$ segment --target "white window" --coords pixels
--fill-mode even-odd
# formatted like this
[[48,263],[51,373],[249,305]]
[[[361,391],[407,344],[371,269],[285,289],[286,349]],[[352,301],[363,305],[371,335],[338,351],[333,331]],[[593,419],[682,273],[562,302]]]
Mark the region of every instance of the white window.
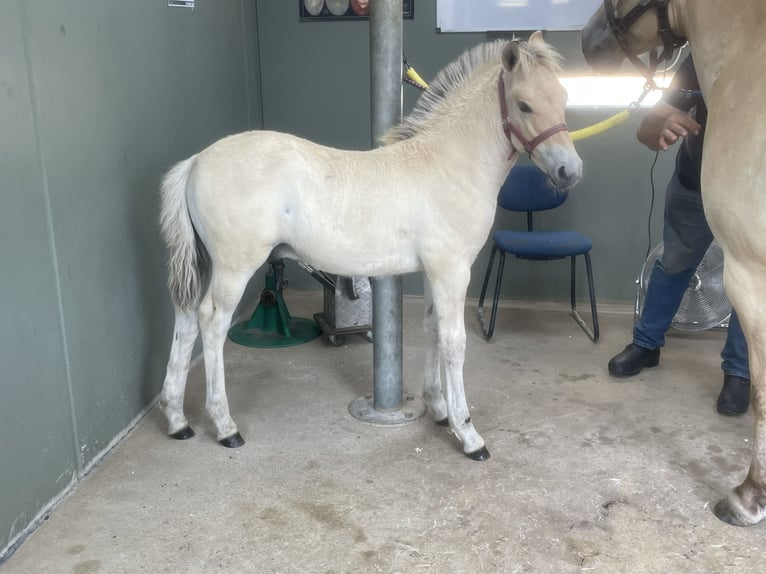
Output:
[[602,0],[437,0],[437,27],[443,32],[476,32],[514,30],[580,30],[602,2]]

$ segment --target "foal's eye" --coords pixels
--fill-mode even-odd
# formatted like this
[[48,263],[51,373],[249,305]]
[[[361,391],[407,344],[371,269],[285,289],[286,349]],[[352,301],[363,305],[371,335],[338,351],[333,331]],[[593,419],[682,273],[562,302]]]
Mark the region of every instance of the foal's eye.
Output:
[[526,102],[522,101],[520,102],[519,102],[518,106],[521,112],[526,113],[532,113],[532,109],[531,108]]

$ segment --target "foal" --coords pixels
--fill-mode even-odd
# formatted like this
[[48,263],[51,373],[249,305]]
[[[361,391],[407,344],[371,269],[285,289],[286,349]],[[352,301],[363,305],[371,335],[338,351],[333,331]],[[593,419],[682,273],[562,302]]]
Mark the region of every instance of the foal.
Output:
[[[174,337],[160,403],[174,439],[194,436],[182,408],[191,351],[199,330],[202,335],[207,386],[206,409],[216,426],[219,443],[232,448],[244,442],[229,412],[224,383],[223,345],[233,312],[250,277],[276,249],[279,256],[302,259],[315,268],[343,276],[382,276],[423,270],[431,296],[426,302],[427,353],[423,397],[437,423],[448,423],[462,443],[466,456],[483,461],[490,455],[470,418],[463,385],[465,341],[464,304],[471,266],[488,235],[494,219],[497,193],[520,151],[526,151],[557,188],[570,188],[580,179],[582,166],[564,124],[566,93],[557,78],[559,56],[535,32],[527,43],[498,41],[477,46],[441,71],[421,98],[413,113],[385,137],[388,145],[369,151],[346,151],[325,147],[285,133],[254,131],[227,137],[172,168],[162,183],[162,231],[169,250],[169,285],[176,312]],[[439,363],[445,364],[446,384],[442,390]]]

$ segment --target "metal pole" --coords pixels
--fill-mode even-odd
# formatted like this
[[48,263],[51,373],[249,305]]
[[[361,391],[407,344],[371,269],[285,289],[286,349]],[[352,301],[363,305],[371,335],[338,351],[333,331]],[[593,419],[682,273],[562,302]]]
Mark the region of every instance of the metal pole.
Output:
[[388,129],[400,122],[402,114],[402,55],[403,51],[402,0],[379,0],[370,2],[370,57],[372,146],[379,146],[378,140]]
[[[361,420],[375,424],[389,425],[402,424],[414,420],[423,414],[425,407],[420,399],[403,393],[402,338],[402,282],[400,276],[374,278],[372,282],[373,304],[373,396],[358,397],[350,406],[351,414]],[[374,0],[370,4],[371,123],[373,147],[377,147],[379,138],[391,127],[400,122],[402,113],[402,47],[403,41],[402,0]]]
[[399,410],[403,400],[403,357],[402,353],[403,339],[402,314],[402,281],[400,276],[374,278],[372,283],[373,303],[373,404],[374,410],[388,412]]
[[[377,147],[379,138],[390,128],[401,121],[402,111],[402,63],[403,39],[402,0],[378,0],[370,3],[370,66],[371,88],[371,131],[373,147]],[[373,385],[374,408],[379,411],[394,411],[400,409],[403,398],[402,333],[402,282],[400,276],[374,278],[372,285],[373,299]]]

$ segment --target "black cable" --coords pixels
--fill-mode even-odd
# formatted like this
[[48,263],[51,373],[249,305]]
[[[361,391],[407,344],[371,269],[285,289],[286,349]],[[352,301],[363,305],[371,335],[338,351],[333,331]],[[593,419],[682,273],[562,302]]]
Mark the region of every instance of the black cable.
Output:
[[657,150],[653,161],[651,165],[650,172],[651,198],[648,220],[648,244],[645,259],[647,259],[652,247],[652,232],[651,227],[653,210],[655,198],[654,173],[654,169],[658,159],[659,154],[659,150]]

